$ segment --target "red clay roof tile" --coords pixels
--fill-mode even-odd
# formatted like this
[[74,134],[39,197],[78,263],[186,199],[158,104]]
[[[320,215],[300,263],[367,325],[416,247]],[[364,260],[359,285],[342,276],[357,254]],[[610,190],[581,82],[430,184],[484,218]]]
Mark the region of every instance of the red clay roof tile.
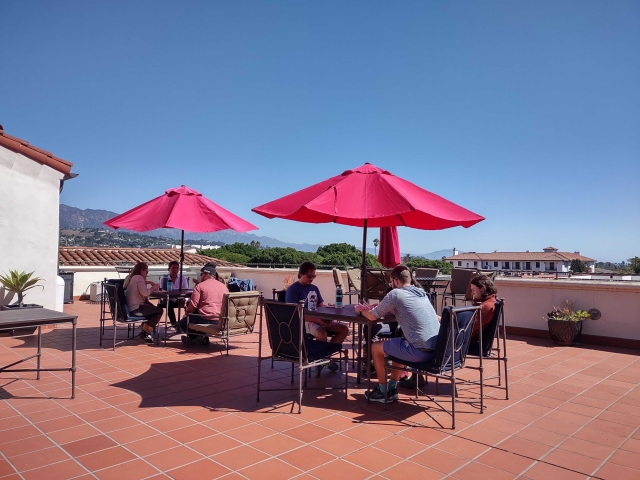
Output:
[[5,133],[0,124],[0,146],[4,147],[10,150],[23,155],[37,162],[48,166],[66,175],[70,173],[73,164],[67,161],[55,156],[49,152],[29,144],[27,141],[9,135]]
[[[99,266],[120,265],[124,263],[134,264],[141,261],[151,265],[165,265],[172,261],[179,261],[180,251],[176,249],[127,248],[72,247],[59,247],[59,266]],[[239,267],[239,265],[197,254],[185,253],[184,264],[190,266],[201,266],[211,261],[215,262],[218,266]]]

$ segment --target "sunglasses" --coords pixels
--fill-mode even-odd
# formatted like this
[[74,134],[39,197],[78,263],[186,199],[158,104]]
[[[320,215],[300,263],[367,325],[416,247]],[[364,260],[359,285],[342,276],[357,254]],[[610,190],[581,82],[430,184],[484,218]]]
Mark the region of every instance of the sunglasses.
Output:
[[312,279],[316,278],[317,275],[307,274],[306,273],[307,278]]

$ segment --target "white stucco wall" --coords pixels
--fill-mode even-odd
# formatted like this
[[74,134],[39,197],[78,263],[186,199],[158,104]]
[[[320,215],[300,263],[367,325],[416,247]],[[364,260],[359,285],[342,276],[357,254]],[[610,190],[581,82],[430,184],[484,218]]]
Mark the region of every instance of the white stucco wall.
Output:
[[545,280],[504,278],[495,279],[499,297],[505,298],[505,317],[507,325],[542,330],[548,330],[545,319],[548,312],[552,311],[553,306],[560,306],[566,299],[575,303],[574,308],[579,310],[600,309],[602,316],[598,321],[584,321],[583,334],[640,340],[640,282],[605,282],[572,280]]
[[[26,292],[25,302],[38,304],[51,309],[55,308],[56,283],[58,259],[59,215],[59,187],[63,174],[45,165],[40,164],[22,155],[0,147],[0,272],[15,270],[31,272],[42,278],[43,288],[35,288]],[[18,298],[0,287],[0,304],[13,303]]]

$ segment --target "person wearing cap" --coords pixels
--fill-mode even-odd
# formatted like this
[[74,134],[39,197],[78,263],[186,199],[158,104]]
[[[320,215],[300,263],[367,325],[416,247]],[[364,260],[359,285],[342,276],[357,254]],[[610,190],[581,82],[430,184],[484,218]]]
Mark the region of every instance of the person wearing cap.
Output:
[[[228,288],[219,279],[216,269],[216,264],[212,262],[208,262],[200,271],[200,279],[198,283],[194,288],[189,302],[186,309],[186,315],[194,313],[201,315],[202,319],[197,323],[216,323],[221,312],[224,293],[228,293]],[[186,316],[179,321],[179,331],[186,332],[187,328],[187,318]]]

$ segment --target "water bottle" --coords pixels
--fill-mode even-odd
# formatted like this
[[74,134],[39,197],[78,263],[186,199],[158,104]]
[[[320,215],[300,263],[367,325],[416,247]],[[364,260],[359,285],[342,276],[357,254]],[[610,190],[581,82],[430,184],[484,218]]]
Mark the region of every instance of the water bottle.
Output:
[[343,295],[342,288],[339,284],[336,287],[336,299],[335,304],[336,308],[342,308],[343,304]]
[[173,283],[171,279],[169,278],[167,282],[167,291],[171,292],[173,289]]
[[315,291],[310,291],[308,295],[308,310],[313,311],[315,311],[317,307],[317,295]]

